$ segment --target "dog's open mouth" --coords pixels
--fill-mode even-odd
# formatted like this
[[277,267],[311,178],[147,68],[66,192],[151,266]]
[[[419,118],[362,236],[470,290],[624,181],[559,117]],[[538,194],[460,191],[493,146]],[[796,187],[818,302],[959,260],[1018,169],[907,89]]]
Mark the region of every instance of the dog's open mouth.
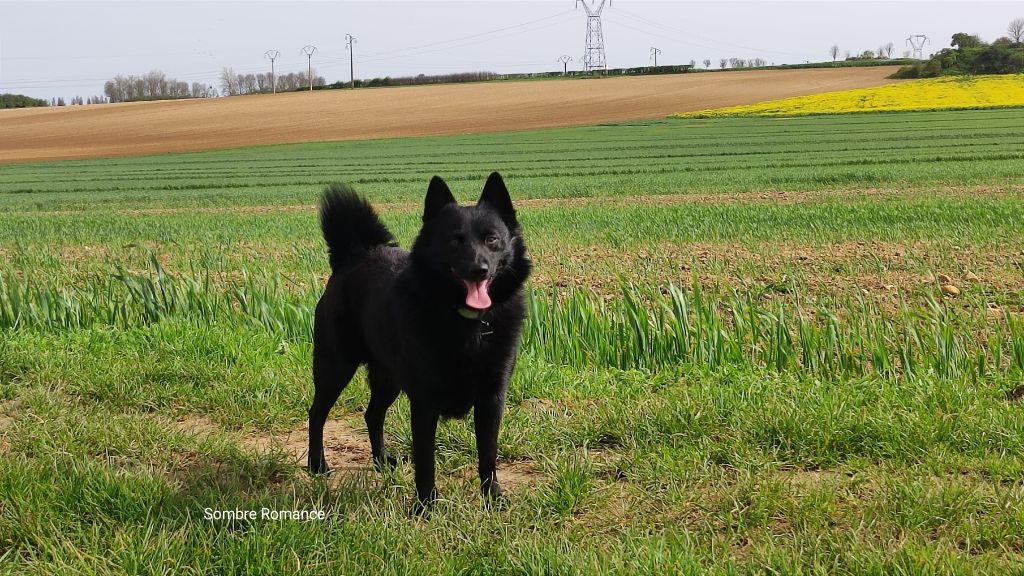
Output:
[[491,300],[489,294],[489,290],[490,280],[472,281],[461,279],[467,290],[465,303],[467,307],[477,310],[487,310],[491,305]]

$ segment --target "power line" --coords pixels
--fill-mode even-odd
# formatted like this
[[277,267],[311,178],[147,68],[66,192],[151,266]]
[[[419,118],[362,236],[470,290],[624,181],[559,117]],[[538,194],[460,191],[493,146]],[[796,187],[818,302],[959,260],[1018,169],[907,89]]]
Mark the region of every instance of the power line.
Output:
[[[462,39],[457,44],[455,40],[445,42],[451,45],[416,51],[416,56],[421,55],[439,53],[477,45],[483,43],[489,42],[503,38],[515,36],[522,33],[522,31],[511,31],[511,27],[490,32],[489,37],[466,41]],[[390,51],[371,53],[361,58],[362,63],[379,63],[392,60],[408,58],[415,55],[407,53],[411,49],[402,49],[398,51]],[[561,25],[568,20],[565,16],[572,13],[572,9],[554,16],[564,17],[558,21],[551,22],[541,26],[532,27],[529,31],[533,32]],[[549,20],[550,17],[540,20]]]
[[[533,28],[533,31],[545,29],[562,23],[574,11],[570,9],[539,18],[470,35],[446,40],[441,40],[425,44],[369,53],[360,62],[379,62],[407,57],[409,51],[420,51],[420,53],[433,53],[460,48],[494,40],[499,36],[510,36],[509,32],[521,32],[519,29],[555,19],[560,20],[546,25]],[[5,86],[16,88],[55,88],[63,86],[73,86],[105,82],[111,78],[77,78],[28,79],[5,82]],[[187,80],[196,80],[216,77],[221,70],[187,72],[174,75],[176,79]],[[260,66],[246,66],[234,69],[241,73],[255,73],[264,69]],[[345,58],[322,58],[319,62],[327,65],[344,62]],[[529,64],[503,64],[503,66],[525,66]],[[456,66],[442,66],[434,65],[434,67],[451,68]],[[422,50],[422,48],[438,47],[430,50]],[[528,65],[539,65],[543,63],[537,62]],[[350,73],[352,65],[350,54]]]
[[[429,48],[446,44],[461,43],[467,40],[475,39],[521,28],[534,24],[557,18],[573,13],[573,9],[561,12],[524,22],[466,36],[452,39],[437,41],[425,44],[376,52],[368,52],[366,58],[360,61],[370,60],[389,59],[402,56],[389,56],[391,55],[413,51],[421,51],[425,48]],[[474,43],[462,44],[462,46],[476,44]],[[452,46],[443,49],[450,49],[458,46]]]
[[659,49],[655,47],[651,47],[650,50],[650,55],[652,59],[653,57],[654,63],[654,67],[657,67],[657,57],[662,51]]
[[[778,54],[797,57],[801,57],[800,55],[789,52],[749,46],[709,37],[690,31],[667,25],[624,10],[618,7],[615,13],[624,15],[634,20],[671,32],[685,36],[698,38],[710,43],[748,50]],[[671,38],[679,42],[688,43],[701,46],[708,48],[718,48],[712,45],[690,42],[676,37]]]

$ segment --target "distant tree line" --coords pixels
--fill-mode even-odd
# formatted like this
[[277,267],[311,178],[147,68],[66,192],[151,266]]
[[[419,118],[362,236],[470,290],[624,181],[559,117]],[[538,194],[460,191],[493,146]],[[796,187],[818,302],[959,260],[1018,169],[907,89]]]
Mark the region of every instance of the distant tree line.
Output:
[[68,105],[103,104],[107,102],[106,98],[101,96],[95,96],[84,99],[80,96],[76,96],[67,101],[62,97],[52,98],[48,101],[45,99],[37,99],[22,95],[10,94],[0,94],[0,109],[7,108],[46,107],[60,107]]
[[[849,61],[864,60],[887,60],[892,58],[892,54],[894,50],[894,42],[889,42],[878,47],[877,51],[865,50],[859,54],[851,55],[848,51],[845,56],[845,60]],[[836,46],[829,50],[830,55],[836,52]]]
[[[721,58],[719,61],[719,66],[721,69],[730,68],[756,68],[768,66],[768,62],[762,58],[745,59],[732,57],[734,58]],[[705,67],[708,67],[710,61],[705,61],[706,65]]]
[[9,93],[4,93],[0,95],[0,109],[35,107],[44,107],[49,105],[46,100],[34,98],[22,95]]
[[[414,76],[373,78],[368,80],[364,79],[355,79],[355,87],[372,87],[418,85],[448,83],[476,82],[500,79],[500,75],[493,72],[477,71],[436,75],[429,75],[421,74]],[[338,88],[351,87],[351,82],[339,81],[324,87],[334,89]]]
[[[242,95],[273,92],[274,79],[271,73],[247,74],[236,74],[232,68],[223,68],[220,75],[220,86],[222,95],[227,96]],[[304,71],[297,73],[276,74],[276,91],[281,92],[310,89],[309,73]],[[314,88],[323,86],[327,83],[322,76],[317,75],[316,70],[312,70]]]
[[130,75],[126,76],[118,75],[104,83],[104,94],[109,101],[114,103],[119,102],[191,98],[203,98],[216,96],[215,89],[199,82],[190,83],[167,77],[162,71],[154,70],[142,76]]
[[990,44],[983,41],[977,36],[965,33],[954,34],[949,48],[945,48],[933,55],[929,60],[901,68],[893,77],[900,78],[921,78],[960,74],[1009,74],[1024,73],[1024,19],[1015,19],[1008,28],[1009,36],[999,38]]

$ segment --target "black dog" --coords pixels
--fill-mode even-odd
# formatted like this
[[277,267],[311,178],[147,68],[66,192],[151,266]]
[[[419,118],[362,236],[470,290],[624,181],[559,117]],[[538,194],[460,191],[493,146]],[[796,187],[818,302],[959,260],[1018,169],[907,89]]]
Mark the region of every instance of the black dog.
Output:
[[313,367],[315,394],[309,413],[309,471],[319,474],[328,470],[323,451],[323,429],[328,413],[360,364],[367,364],[371,396],[365,415],[375,466],[397,464],[386,453],[382,434],[386,410],[403,390],[410,400],[417,510],[435,498],[435,437],[438,418],[463,417],[473,408],[482,492],[487,499],[502,495],[495,471],[498,433],[508,384],[514,367],[525,306],[522,286],[531,270],[512,203],[500,174],[491,173],[476,206],[459,207],[445,182],[435,175],[426,194],[422,228],[409,253],[399,248],[368,203],[344,184],[335,184],[325,189],[320,208],[321,226],[328,248],[332,274],[315,311]]

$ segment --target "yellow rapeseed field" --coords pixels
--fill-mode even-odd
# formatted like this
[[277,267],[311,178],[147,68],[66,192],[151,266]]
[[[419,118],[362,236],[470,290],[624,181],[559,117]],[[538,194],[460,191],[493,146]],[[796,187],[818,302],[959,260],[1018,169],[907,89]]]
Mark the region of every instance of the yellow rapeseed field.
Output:
[[714,118],[748,116],[793,116],[888,111],[913,111],[1024,107],[1024,74],[969,77],[950,77],[904,81],[879,87],[841,91],[769,101],[754,104],[676,114],[677,118]]

